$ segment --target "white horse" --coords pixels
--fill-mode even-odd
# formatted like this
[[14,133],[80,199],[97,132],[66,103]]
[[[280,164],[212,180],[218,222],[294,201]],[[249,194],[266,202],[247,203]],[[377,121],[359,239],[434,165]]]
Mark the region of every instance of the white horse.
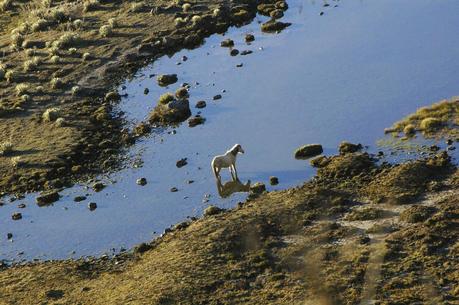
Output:
[[240,144],[236,144],[223,155],[219,155],[214,157],[211,163],[212,168],[215,176],[217,180],[221,180],[220,172],[222,168],[228,168],[234,181],[238,180],[236,166],[235,167],[237,154],[239,153],[243,154],[244,152]]

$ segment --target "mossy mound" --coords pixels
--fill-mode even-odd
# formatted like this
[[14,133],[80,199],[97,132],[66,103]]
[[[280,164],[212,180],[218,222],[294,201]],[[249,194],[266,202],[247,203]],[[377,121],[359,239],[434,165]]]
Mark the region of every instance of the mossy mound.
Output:
[[370,174],[373,169],[376,168],[375,164],[372,158],[366,153],[356,153],[354,154],[349,154],[331,157],[327,165],[323,167],[318,169],[318,176],[322,178],[351,178],[358,175],[365,174]]
[[344,217],[345,220],[350,221],[357,221],[374,220],[379,219],[385,216],[387,214],[382,210],[377,208],[371,207],[365,207],[367,208],[358,209],[354,209],[348,214]]
[[451,165],[449,156],[443,152],[433,157],[425,160],[419,160],[406,163],[382,170],[362,191],[366,195],[376,202],[389,202],[397,204],[410,203],[417,197],[426,191],[428,183],[437,179],[443,178],[451,169]]
[[159,124],[164,125],[178,123],[183,122],[191,116],[191,111],[189,105],[189,101],[186,99],[182,99],[178,100],[174,99],[160,99],[157,105],[150,114],[149,122],[153,124]]
[[417,131],[422,131],[425,136],[430,137],[437,135],[458,135],[459,133],[458,129],[459,121],[459,98],[454,98],[450,100],[446,100],[433,104],[432,106],[419,108],[416,112],[397,122],[390,128],[385,131],[390,132],[405,132],[406,135],[412,135]]
[[410,223],[415,223],[424,221],[430,217],[430,216],[436,212],[436,210],[434,207],[424,206],[414,206],[407,209],[400,214],[400,219],[403,221]]
[[291,23],[286,23],[278,21],[274,19],[272,19],[266,22],[261,25],[261,29],[263,32],[272,33],[281,31],[287,27],[291,25]]

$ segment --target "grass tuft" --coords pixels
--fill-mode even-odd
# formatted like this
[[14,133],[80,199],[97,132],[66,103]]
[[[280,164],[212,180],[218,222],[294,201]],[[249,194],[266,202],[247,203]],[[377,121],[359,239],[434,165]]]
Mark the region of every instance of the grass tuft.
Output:
[[64,82],[59,78],[56,77],[52,79],[50,83],[52,89],[59,89],[63,87],[64,86]]
[[103,37],[107,37],[111,36],[113,32],[113,28],[109,25],[105,25],[101,26],[99,30],[99,34]]
[[15,89],[17,97],[25,94],[29,92],[30,90],[30,85],[24,83],[16,85]]
[[12,142],[10,141],[6,141],[0,144],[0,155],[5,156],[7,156],[11,154],[14,150],[14,146]]
[[60,113],[60,109],[56,107],[55,107],[47,109],[43,114],[42,117],[45,122],[51,122],[56,121],[59,117]]

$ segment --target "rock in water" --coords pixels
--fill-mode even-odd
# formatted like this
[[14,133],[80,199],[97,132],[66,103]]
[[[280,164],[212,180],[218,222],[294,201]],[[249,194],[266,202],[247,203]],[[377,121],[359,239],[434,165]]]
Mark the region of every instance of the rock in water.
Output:
[[50,204],[59,200],[60,197],[58,192],[56,191],[48,191],[50,192],[45,192],[41,193],[37,198],[36,196],[36,201],[38,205],[38,206],[42,206]]
[[362,149],[364,147],[360,144],[355,144],[348,142],[344,141],[340,143],[339,148],[339,153],[342,154],[351,153],[356,152]]
[[224,209],[219,208],[215,206],[212,205],[208,207],[204,210],[204,216],[210,216],[218,214],[224,211]]
[[319,155],[323,152],[323,150],[322,145],[318,144],[308,144],[303,146],[302,146],[295,151],[295,158],[298,159],[305,159]]

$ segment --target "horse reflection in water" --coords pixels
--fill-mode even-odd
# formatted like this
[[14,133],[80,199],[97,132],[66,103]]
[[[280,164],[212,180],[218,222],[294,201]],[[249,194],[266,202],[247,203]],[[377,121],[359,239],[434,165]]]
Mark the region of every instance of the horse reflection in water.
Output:
[[[219,155],[213,158],[211,165],[214,174],[216,179],[217,185],[217,189],[220,196],[224,198],[228,197],[232,194],[238,192],[248,192],[250,189],[250,179],[245,185],[240,181],[237,174],[236,165],[236,158],[238,154],[242,154],[245,153],[240,144],[235,144],[232,148],[227,151],[224,155]],[[222,168],[228,168],[231,174],[232,180],[222,184],[220,172]]]

